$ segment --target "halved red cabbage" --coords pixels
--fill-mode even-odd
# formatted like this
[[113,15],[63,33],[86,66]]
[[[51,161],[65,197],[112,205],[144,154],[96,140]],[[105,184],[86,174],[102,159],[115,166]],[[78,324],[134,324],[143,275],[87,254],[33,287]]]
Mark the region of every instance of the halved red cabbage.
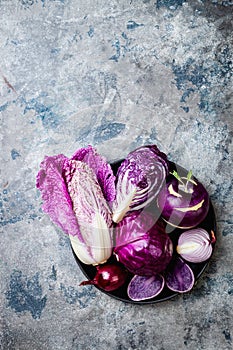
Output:
[[141,209],[146,206],[157,196],[165,181],[168,171],[168,163],[166,155],[160,151],[154,144],[149,146],[143,146],[129,153],[125,160],[123,161],[118,169],[116,177],[117,184],[116,185],[116,199],[113,203],[113,221],[117,223],[120,222],[127,212]]
[[138,301],[145,300],[153,298],[159,294],[162,290],[164,286],[165,282],[163,276],[159,274],[154,275],[149,277],[135,275],[131,280],[129,284],[127,289],[127,293],[130,299],[134,301]]
[[176,292],[182,293],[190,291],[193,287],[194,286],[195,278],[192,269],[179,257],[178,257],[174,259],[173,264],[170,264],[165,276],[166,284],[169,289]]
[[115,232],[115,245],[114,252],[120,262],[131,272],[137,275],[150,276],[155,275],[165,269],[169,263],[172,257],[173,249],[172,241],[166,233],[164,229],[164,223],[159,220],[156,223],[152,214],[148,212],[142,211],[139,213],[135,211],[125,217],[121,222],[116,225]]

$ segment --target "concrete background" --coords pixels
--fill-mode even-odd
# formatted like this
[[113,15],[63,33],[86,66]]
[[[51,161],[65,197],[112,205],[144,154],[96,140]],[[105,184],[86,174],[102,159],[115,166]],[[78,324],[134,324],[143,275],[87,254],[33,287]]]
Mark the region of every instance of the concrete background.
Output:
[[[117,0],[0,0],[0,41],[1,49],[0,70],[1,163],[0,305],[1,310],[0,331],[0,348],[4,350],[90,350],[95,349],[132,350],[214,349],[229,350],[233,348],[232,341],[233,320],[232,316],[233,274],[232,270],[233,254],[232,178],[233,92],[232,78],[233,20],[233,1],[201,0]],[[155,143],[168,154],[170,159],[189,169],[200,179],[209,191],[216,213],[218,229],[216,250],[206,271],[192,292],[156,305],[136,306],[115,300],[100,292],[94,287],[78,287],[84,278],[72,255],[67,237],[42,212],[40,195],[35,188],[35,177],[44,156],[63,153],[69,156],[79,147],[92,144],[109,160],[120,158],[139,145]]]

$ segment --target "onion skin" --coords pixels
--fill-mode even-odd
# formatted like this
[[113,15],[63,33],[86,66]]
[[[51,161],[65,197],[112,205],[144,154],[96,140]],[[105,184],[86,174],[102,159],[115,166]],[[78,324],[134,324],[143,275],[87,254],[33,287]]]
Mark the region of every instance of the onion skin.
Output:
[[183,229],[187,229],[195,227],[199,225],[205,218],[209,210],[209,197],[208,193],[202,184],[195,178],[188,182],[187,178],[181,178],[183,182],[187,184],[187,186],[185,186],[181,183],[172,175],[167,178],[167,182],[160,192],[157,198],[157,204],[161,212],[162,217],[164,221],[173,226],[179,228]]
[[121,287],[126,281],[128,275],[128,271],[122,266],[118,263],[113,263],[115,264],[108,264],[100,265],[96,266],[97,272],[95,276],[92,280],[84,281],[80,283],[80,286],[87,285],[93,285],[97,286],[102,289],[109,292],[117,289]]
[[196,263],[204,262],[209,259],[211,255],[213,250],[212,243],[215,243],[215,237],[212,233],[211,239],[209,233],[205,229],[201,228],[196,228],[183,232],[180,236],[178,240],[178,244],[176,248],[178,254],[184,259],[189,262]]

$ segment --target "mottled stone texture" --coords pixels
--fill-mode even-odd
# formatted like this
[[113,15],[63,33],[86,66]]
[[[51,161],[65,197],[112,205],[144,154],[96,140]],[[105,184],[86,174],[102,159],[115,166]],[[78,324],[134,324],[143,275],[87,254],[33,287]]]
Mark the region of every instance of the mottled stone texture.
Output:
[[[131,350],[215,349],[230,350],[233,346],[233,320],[232,307],[233,285],[232,262],[233,231],[232,189],[233,168],[232,159],[233,111],[232,58],[233,1],[197,0],[188,1],[148,0],[0,0],[0,32],[1,54],[0,79],[1,145],[1,173],[0,296],[1,315],[0,326],[0,348],[4,350],[90,350],[94,349]],[[193,172],[204,183],[210,194],[215,208],[218,226],[218,239],[214,255],[206,271],[192,292],[163,303],[150,306],[136,306],[115,300],[100,292],[94,287],[78,287],[84,277],[75,262],[66,236],[54,226],[40,208],[41,198],[35,187],[35,177],[44,155],[63,153],[69,156],[79,147],[92,144],[110,160],[121,158],[135,147],[154,142],[175,161]]]

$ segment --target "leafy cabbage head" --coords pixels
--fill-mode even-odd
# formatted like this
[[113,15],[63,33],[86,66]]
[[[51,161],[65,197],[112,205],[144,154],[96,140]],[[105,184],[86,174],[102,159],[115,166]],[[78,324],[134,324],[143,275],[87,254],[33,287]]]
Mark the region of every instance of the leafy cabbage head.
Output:
[[38,189],[41,191],[43,203],[42,208],[50,217],[52,221],[68,234],[80,260],[88,264],[98,264],[109,258],[112,252],[112,217],[108,202],[114,201],[115,195],[115,177],[110,166],[107,162],[105,158],[99,155],[93,147],[90,146],[77,150],[71,159],[61,154],[54,156],[46,156],[41,163],[36,183]]
[[164,271],[172,258],[173,248],[172,242],[165,230],[165,226],[163,222],[159,220],[155,221],[153,214],[144,210],[139,213],[134,211],[127,215],[121,222],[116,225],[115,245],[114,252],[120,262],[125,265],[130,272],[137,275],[150,276]]
[[149,146],[143,146],[129,153],[118,169],[116,177],[116,198],[113,204],[113,221],[117,223],[121,221],[127,212],[141,209],[148,205],[152,200],[156,198],[160,190],[164,184],[168,173],[168,162],[165,154],[159,151],[159,149],[154,145]]

